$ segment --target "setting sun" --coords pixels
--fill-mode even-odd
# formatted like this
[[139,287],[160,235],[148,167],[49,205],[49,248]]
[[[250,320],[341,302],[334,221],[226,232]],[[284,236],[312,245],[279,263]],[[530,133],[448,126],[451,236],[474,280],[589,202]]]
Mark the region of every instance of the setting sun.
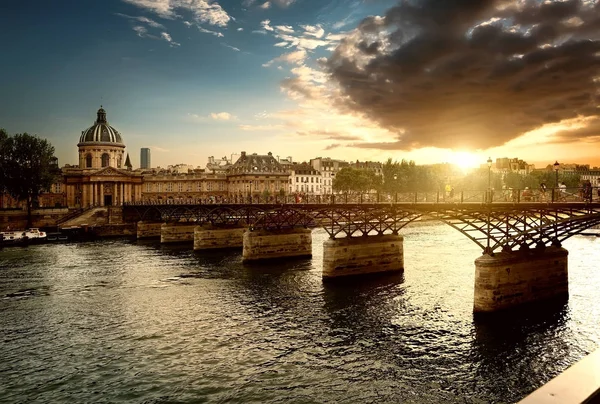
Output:
[[465,172],[478,167],[486,162],[486,158],[476,154],[468,152],[461,151],[459,152],[454,152],[450,155],[449,159],[449,163],[453,164],[457,166],[464,172]]

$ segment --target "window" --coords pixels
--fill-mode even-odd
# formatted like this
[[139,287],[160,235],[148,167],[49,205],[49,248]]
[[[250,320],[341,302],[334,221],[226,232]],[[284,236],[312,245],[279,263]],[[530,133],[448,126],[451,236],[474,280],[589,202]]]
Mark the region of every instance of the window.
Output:
[[91,168],[92,166],[92,156],[91,154],[87,154],[86,157],[86,168]]
[[311,183],[314,183],[314,177],[311,177]]
[[173,190],[173,184],[174,183],[170,182],[168,184],[167,182],[167,187],[166,191],[168,192],[172,192]]
[[207,183],[207,191],[212,191],[212,183],[213,182],[209,181]]
[[152,192],[152,185],[151,183],[147,183],[146,186],[146,192]]
[[219,182],[219,191],[224,191],[225,186],[224,182],[220,181],[222,182]]
[[102,167],[108,167],[109,165],[110,158],[108,154],[106,153],[105,152],[102,156]]
[[162,192],[162,187],[163,189],[162,185],[164,185],[160,182],[158,183],[157,184],[157,190],[158,192]]
[[299,182],[299,177],[296,177],[296,182]]
[[202,184],[201,182],[197,182],[197,191],[200,192],[202,191]]
[[183,182],[178,182],[178,192],[183,192]]

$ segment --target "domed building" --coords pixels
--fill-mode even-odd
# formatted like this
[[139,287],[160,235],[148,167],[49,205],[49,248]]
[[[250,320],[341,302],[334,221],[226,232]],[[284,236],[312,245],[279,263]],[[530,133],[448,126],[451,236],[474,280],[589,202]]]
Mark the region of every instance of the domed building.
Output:
[[106,167],[111,167],[122,168],[123,159],[125,150],[121,135],[116,129],[109,125],[106,119],[106,111],[101,107],[97,112],[97,118],[93,125],[82,132],[78,145],[79,151],[79,168],[92,168],[96,169]]
[[63,168],[63,172],[65,184],[67,205],[71,208],[87,208],[95,206],[116,206],[142,199],[142,174],[131,171],[131,165],[128,154],[125,154],[125,145],[119,131],[108,124],[106,110],[101,106],[97,113],[97,118],[92,126],[82,131],[78,143],[79,166]]

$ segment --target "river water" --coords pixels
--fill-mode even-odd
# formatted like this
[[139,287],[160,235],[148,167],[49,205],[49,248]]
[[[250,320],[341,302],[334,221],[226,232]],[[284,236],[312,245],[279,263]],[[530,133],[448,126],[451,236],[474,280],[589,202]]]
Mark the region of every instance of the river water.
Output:
[[0,402],[188,403],[206,402],[339,403],[463,403],[516,402],[600,345],[600,287],[600,238],[579,236],[568,239],[570,295],[569,303],[556,305],[545,304],[534,310],[522,310],[484,320],[472,318],[474,260],[481,253],[477,246],[446,225],[421,223],[405,229],[405,274],[323,283],[321,277],[322,243],[328,236],[321,230],[313,230],[313,259],[243,266],[240,251],[195,253],[190,249],[124,240],[88,243],[4,248],[0,253]]

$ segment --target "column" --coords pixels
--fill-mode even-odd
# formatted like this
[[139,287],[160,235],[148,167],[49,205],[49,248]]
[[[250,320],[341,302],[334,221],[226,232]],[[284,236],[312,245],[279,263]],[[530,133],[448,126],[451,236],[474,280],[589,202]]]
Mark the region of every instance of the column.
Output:
[[248,231],[243,233],[243,261],[256,261],[270,259],[292,257],[312,257],[312,244],[311,229],[295,228],[294,229],[275,231],[264,230]]
[[104,206],[104,183],[99,183],[100,191],[100,201],[99,205],[102,206]]
[[535,248],[523,251],[516,251],[496,253],[492,256],[485,254],[475,260],[474,313],[480,313],[492,312],[515,307],[522,304],[536,302],[554,298],[568,298],[568,251],[564,248],[552,246],[540,249]]
[[243,235],[248,229],[244,227],[234,228],[221,228],[208,225],[204,225],[200,226],[196,226],[194,230],[194,250],[222,249],[233,248],[243,248]]
[[88,186],[88,207],[92,206],[93,204],[93,183],[90,182],[87,186]]
[[193,243],[194,239],[194,228],[197,226],[196,223],[162,223],[161,228],[160,237],[161,235],[161,243],[185,243],[183,242]]
[[362,237],[350,237],[326,240],[323,244],[323,279],[330,278],[388,272],[400,272],[404,270],[403,249],[403,235],[377,235]]
[[150,222],[140,221],[137,223],[136,234],[138,239],[161,238],[161,232],[162,222]]

